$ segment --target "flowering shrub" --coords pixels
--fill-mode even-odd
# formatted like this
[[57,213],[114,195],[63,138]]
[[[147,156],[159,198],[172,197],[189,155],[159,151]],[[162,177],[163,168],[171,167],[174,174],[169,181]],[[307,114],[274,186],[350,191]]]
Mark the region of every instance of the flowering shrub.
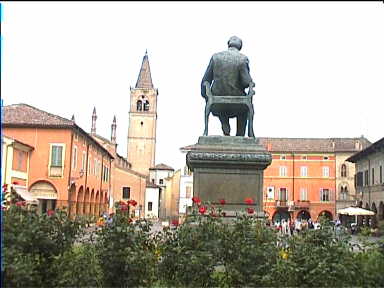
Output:
[[155,244],[154,239],[150,237],[151,224],[145,220],[133,222],[129,215],[126,208],[129,205],[135,206],[137,202],[128,201],[128,205],[119,205],[111,223],[104,226],[97,233],[96,243],[95,243],[98,253],[98,259],[101,270],[103,274],[103,287],[146,287],[151,285],[155,279],[155,270],[157,261],[157,257],[155,253]]
[[116,203],[116,212],[113,216],[113,220],[94,232],[88,231],[89,240],[83,241],[84,224],[79,220],[71,220],[63,210],[50,211],[46,214],[40,215],[27,205],[22,204],[20,199],[12,199],[8,210],[3,212],[5,283],[7,287],[298,287],[345,287],[382,287],[384,283],[384,250],[373,247],[364,251],[352,251],[346,236],[335,237],[334,231],[323,221],[319,230],[306,230],[290,237],[285,236],[268,226],[263,219],[257,219],[252,207],[244,207],[245,213],[229,221],[223,217],[222,204],[216,207],[195,197],[193,211],[176,229],[166,229],[161,232],[151,233],[151,223],[145,220],[133,222],[128,209],[138,204],[132,201]]

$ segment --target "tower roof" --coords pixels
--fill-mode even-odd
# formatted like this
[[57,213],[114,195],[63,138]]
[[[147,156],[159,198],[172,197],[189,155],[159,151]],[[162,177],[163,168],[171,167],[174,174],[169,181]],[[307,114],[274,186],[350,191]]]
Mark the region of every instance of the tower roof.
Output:
[[153,85],[151,75],[150,68],[149,64],[147,50],[145,54],[146,55],[144,55],[141,68],[139,74],[137,82],[135,88],[153,88]]

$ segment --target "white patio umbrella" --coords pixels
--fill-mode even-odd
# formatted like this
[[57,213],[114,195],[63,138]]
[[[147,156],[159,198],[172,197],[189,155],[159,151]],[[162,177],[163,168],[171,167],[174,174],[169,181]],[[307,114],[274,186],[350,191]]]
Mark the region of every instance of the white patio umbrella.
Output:
[[358,207],[354,207],[352,206],[346,208],[340,209],[336,212],[339,214],[349,215],[358,216],[371,216],[376,214],[372,211]]

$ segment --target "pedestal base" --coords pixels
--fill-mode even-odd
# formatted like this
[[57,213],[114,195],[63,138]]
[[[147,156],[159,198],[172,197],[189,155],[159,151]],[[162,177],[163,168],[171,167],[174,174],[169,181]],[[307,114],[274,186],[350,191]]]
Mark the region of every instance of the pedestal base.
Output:
[[[256,213],[260,215],[263,211],[263,172],[266,167],[270,165],[272,158],[270,153],[266,151],[264,147],[258,144],[258,140],[253,138],[248,138],[237,136],[201,136],[195,145],[189,146],[190,150],[187,154],[187,165],[193,172],[193,184],[194,196],[199,197],[203,201],[209,201],[214,204],[220,205],[218,200],[225,199],[226,203],[222,208],[228,215],[232,215],[238,212],[245,211],[246,207],[250,207],[254,208]],[[255,204],[249,205],[244,203],[244,198],[251,198]]]

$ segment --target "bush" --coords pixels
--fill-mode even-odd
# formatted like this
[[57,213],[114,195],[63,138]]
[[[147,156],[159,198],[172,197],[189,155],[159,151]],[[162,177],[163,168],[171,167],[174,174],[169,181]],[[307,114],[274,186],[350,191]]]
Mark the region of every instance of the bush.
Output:
[[155,280],[155,269],[157,261],[155,254],[155,244],[153,238],[150,237],[150,223],[144,220],[133,223],[127,210],[118,209],[111,224],[105,225],[97,232],[96,247],[98,254],[100,266],[103,273],[103,287],[150,287]]
[[53,264],[56,258],[71,249],[81,229],[80,223],[70,220],[67,216],[66,212],[61,210],[52,211],[50,217],[46,214],[40,215],[33,208],[25,206],[24,203],[19,205],[11,205],[7,211],[3,211],[3,251],[5,271],[4,276],[5,283],[11,287],[52,287],[52,281],[57,278],[57,273],[59,273]]

